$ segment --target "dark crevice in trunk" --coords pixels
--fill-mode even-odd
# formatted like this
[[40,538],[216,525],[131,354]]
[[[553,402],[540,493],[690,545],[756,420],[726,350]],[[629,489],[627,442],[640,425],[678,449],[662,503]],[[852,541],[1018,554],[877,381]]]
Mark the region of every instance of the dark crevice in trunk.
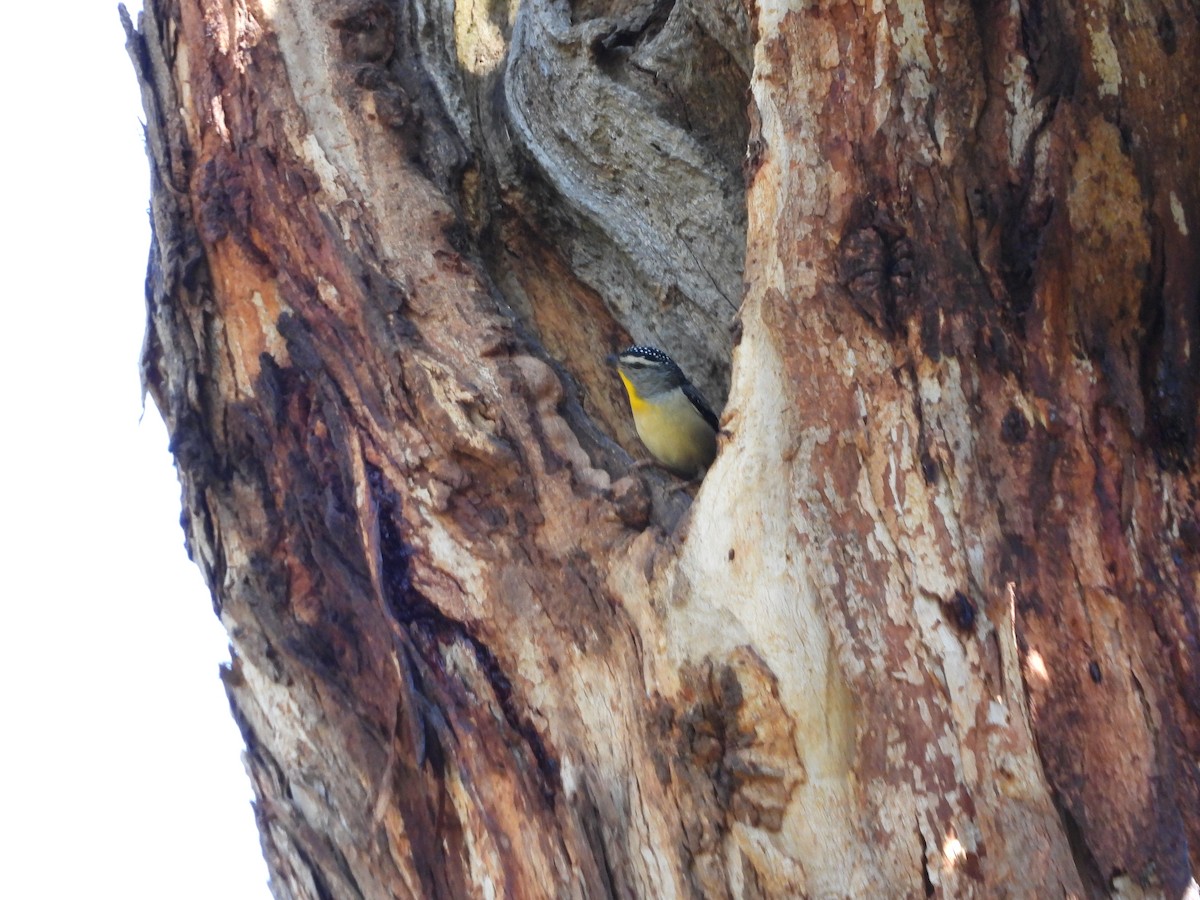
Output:
[[[558,763],[529,719],[518,706],[509,677],[489,647],[469,630],[466,625],[447,616],[418,591],[412,583],[409,566],[412,551],[404,542],[399,531],[399,499],[387,484],[382,471],[369,465],[367,470],[378,521],[382,577],[388,608],[394,618],[414,635],[413,646],[419,649],[457,640],[463,641],[472,649],[481,670],[489,682],[507,723],[522,739],[531,754],[542,777],[541,788],[545,802],[552,807],[561,788]],[[424,662],[437,672],[442,667],[435,655],[424,653]]]

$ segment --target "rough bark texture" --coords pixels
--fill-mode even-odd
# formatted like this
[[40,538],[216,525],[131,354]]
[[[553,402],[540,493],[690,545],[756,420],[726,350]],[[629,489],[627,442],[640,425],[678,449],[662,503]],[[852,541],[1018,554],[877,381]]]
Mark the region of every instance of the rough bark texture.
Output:
[[[273,889],[278,897],[656,897],[1181,895],[1200,857],[1200,521],[1196,457],[1200,278],[1200,14],[1185,0],[1128,5],[1087,0],[795,4],[538,0],[477,6],[445,0],[151,0],[128,44],[144,90],[153,183],[145,380],[173,435],[190,550],[208,580],[234,652],[225,683],[244,738]],[[631,338],[665,347],[714,401],[727,397],[721,455],[697,493],[654,471],[625,475],[637,442],[605,355]]]

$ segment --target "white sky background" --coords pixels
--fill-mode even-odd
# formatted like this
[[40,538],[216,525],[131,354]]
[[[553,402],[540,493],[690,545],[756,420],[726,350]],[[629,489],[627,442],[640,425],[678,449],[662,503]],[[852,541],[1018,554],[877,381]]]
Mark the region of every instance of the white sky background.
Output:
[[0,321],[0,637],[0,895],[13,898],[267,898],[266,873],[251,812],[249,783],[240,759],[241,742],[217,674],[227,656],[225,638],[197,569],[186,558],[179,524],[180,494],[161,421],[150,400],[143,419],[137,362],[144,325],[143,286],[148,246],[148,171],[143,146],[140,98],[113,0],[67,0],[12,29],[0,59],[0,170],[3,174],[0,256],[4,301]]

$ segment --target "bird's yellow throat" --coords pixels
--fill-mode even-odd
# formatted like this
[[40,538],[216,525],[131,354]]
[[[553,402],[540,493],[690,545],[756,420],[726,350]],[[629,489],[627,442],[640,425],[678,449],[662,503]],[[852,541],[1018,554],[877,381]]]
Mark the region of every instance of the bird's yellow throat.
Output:
[[632,411],[636,415],[647,407],[647,403],[641,397],[632,383],[623,372],[617,371],[625,387],[630,403]]

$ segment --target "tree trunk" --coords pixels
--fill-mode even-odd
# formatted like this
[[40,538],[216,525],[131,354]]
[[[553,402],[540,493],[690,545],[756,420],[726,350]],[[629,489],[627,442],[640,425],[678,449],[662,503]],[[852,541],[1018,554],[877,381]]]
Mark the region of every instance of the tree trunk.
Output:
[[[1200,320],[1200,16],[1186,0],[1120,5],[1111,0],[779,5],[689,0],[534,0],[478,6],[425,0],[150,0],[128,44],[144,90],[153,186],[144,381],[167,420],[183,489],[185,530],[233,646],[226,687],[243,734],[273,891],[280,897],[1181,896],[1200,858],[1200,508],[1195,454]],[[620,386],[603,357],[632,338],[666,348],[712,401],[727,397],[719,457],[698,490],[630,464],[640,450]]]

